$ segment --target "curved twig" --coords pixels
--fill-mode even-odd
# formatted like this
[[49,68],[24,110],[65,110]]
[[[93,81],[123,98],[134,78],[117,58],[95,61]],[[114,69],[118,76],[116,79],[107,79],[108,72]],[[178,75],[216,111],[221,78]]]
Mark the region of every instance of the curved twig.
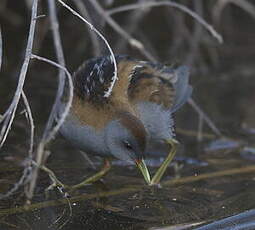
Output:
[[57,0],[60,4],[70,11],[72,14],[76,16],[81,20],[87,24],[90,28],[92,30],[103,40],[107,47],[109,51],[112,58],[112,60],[114,67],[114,71],[112,81],[110,86],[108,90],[106,91],[104,96],[107,97],[109,97],[110,96],[114,85],[117,79],[118,79],[117,74],[117,65],[115,57],[113,52],[108,42],[104,36],[89,22],[78,13],[65,3],[61,0]]
[[37,12],[38,4],[38,0],[34,0],[33,2],[31,18],[29,33],[27,45],[25,54],[25,58],[20,72],[18,85],[15,94],[11,103],[4,116],[3,122],[4,121],[3,125],[1,129],[0,138],[0,148],[2,147],[7,137],[13,122],[17,108],[22,92],[29,64],[32,51],[33,44],[35,31],[36,21]]
[[54,137],[65,120],[66,116],[67,116],[69,111],[71,107],[73,96],[73,86],[72,77],[70,73],[66,68],[55,62],[43,57],[36,55],[32,54],[31,58],[34,59],[36,59],[45,62],[63,70],[67,76],[68,77],[69,91],[69,97],[66,103],[66,105],[64,111],[62,112],[57,125],[54,127],[48,135],[46,139],[44,140],[46,144],[49,143],[50,140],[54,138]]
[[[94,56],[99,56],[99,55],[101,51],[100,43],[98,39],[98,37],[92,30],[88,29],[89,35],[90,35],[90,39],[92,43],[93,48],[92,51]],[[76,7],[80,12],[83,17],[89,19],[87,20],[92,21],[91,17],[86,7],[83,2],[84,1],[79,0],[75,0],[73,1],[76,6]]]
[[219,43],[223,43],[223,39],[221,35],[208,23],[202,18],[194,12],[192,11],[184,5],[174,2],[163,0],[161,1],[156,1],[158,2],[153,1],[149,1],[142,3],[129,4],[127,5],[114,8],[107,11],[109,15],[110,15],[126,11],[135,10],[145,7],[151,7],[168,6],[176,8],[186,13],[195,19],[209,31],[212,35],[214,37],[218,40]]
[[[64,71],[68,78],[69,88],[69,96],[67,101],[63,112],[62,112],[60,117],[55,127],[48,133],[47,137],[40,142],[38,146],[37,151],[36,161],[37,165],[41,166],[42,162],[45,160],[44,157],[44,146],[51,140],[52,140],[65,120],[71,107],[73,96],[73,86],[72,77],[68,70],[64,67],[57,63],[46,58],[35,55],[32,55],[31,58],[39,60],[47,63],[59,68]],[[38,167],[36,167],[31,180],[29,190],[27,194],[29,200],[32,198],[36,183],[38,174]]]

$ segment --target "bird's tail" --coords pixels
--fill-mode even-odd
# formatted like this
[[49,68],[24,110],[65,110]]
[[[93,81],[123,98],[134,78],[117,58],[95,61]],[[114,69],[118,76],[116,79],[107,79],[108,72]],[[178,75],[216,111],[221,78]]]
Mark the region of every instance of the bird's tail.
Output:
[[189,76],[190,76],[189,72],[189,68],[186,66],[180,66],[175,70],[177,77],[177,81],[173,84],[176,93],[174,103],[171,109],[171,112],[175,112],[176,111],[184,104],[185,104],[191,95],[193,89],[191,85],[189,85]]

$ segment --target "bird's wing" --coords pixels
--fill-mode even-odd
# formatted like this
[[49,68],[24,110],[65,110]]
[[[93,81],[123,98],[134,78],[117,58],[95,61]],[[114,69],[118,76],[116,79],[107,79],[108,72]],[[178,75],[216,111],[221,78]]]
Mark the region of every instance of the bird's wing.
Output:
[[139,62],[140,64],[134,69],[128,90],[129,99],[132,104],[136,104],[140,102],[149,101],[163,106],[173,112],[180,108],[187,100],[191,94],[192,88],[188,83],[189,79],[189,75],[188,68],[183,66],[176,69],[171,68],[164,66],[160,64],[156,64],[148,62]]
[[114,75],[114,67],[113,60],[111,56],[106,56],[90,59],[83,63],[73,75],[75,94],[81,99],[92,104],[105,104],[108,102],[116,103],[116,101],[123,101],[127,96],[127,88],[129,84],[129,78],[128,74],[133,71],[132,70],[134,64],[134,60],[125,55],[116,55],[115,57],[117,65],[117,80],[113,86],[111,90],[110,94],[108,94],[110,88],[112,84]]
[[113,79],[114,73],[114,67],[112,58],[109,56],[101,57],[90,59],[83,63],[73,75],[75,94],[85,101],[98,102],[102,102],[106,99],[104,98],[106,90],[108,90]]

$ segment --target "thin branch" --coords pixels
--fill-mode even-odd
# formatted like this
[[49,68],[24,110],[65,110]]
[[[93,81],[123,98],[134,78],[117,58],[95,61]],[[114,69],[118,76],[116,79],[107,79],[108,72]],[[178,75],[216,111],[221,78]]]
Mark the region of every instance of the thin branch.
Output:
[[69,6],[66,4],[61,0],[57,0],[60,4],[70,11],[70,12],[81,20],[89,26],[91,30],[92,30],[103,40],[107,47],[110,53],[112,60],[114,68],[113,78],[110,86],[108,90],[106,91],[104,96],[107,97],[109,97],[112,91],[114,85],[116,81],[117,79],[118,81],[117,72],[117,65],[115,57],[113,52],[108,42],[104,36],[89,22],[78,13]]
[[14,194],[14,192],[16,192],[20,187],[25,185],[29,180],[31,173],[32,169],[33,168],[29,165],[25,167],[22,173],[22,175],[19,180],[19,181],[15,183],[11,189],[4,194],[0,194],[0,200],[7,198]]
[[68,114],[71,107],[73,96],[73,86],[72,77],[69,71],[63,66],[62,66],[59,64],[46,58],[36,55],[32,54],[31,58],[34,59],[36,59],[45,62],[63,70],[67,76],[69,87],[69,93],[68,91],[69,96],[67,102],[65,102],[66,104],[65,108],[61,114],[60,118],[58,120],[57,125],[53,128],[44,141],[46,142],[44,143],[49,143],[54,137],[65,120],[65,119]]
[[[148,2],[141,3],[131,4],[115,8],[107,11],[109,15],[126,11],[131,10],[136,10],[140,8],[147,7],[153,7],[166,5],[172,7],[173,7],[185,12],[194,18],[208,30],[209,30],[214,37],[221,43],[223,42],[221,35],[216,32],[211,25],[210,25],[202,18],[197,14],[189,9],[185,6],[180,4],[169,1],[152,2],[146,1]],[[195,110],[206,122],[210,128],[214,131],[216,135],[222,136],[221,132],[219,130],[210,119],[202,110],[196,103],[192,98],[189,101],[189,103]],[[156,59],[150,52],[143,48],[142,53],[147,57],[152,57],[148,59],[151,61],[155,61]]]
[[222,12],[226,5],[230,3],[234,4],[242,9],[248,13],[252,17],[255,19],[255,6],[251,3],[245,0],[220,0],[222,1],[217,1],[217,2],[213,8],[212,14],[213,16],[213,18],[216,24],[218,24],[220,20],[220,15],[221,17]]
[[[88,30],[93,47],[92,51],[94,55],[95,56],[99,56],[100,52],[101,52],[101,48],[100,43],[98,39],[98,37],[93,31],[89,29],[90,30]],[[80,0],[75,0],[73,1],[76,6],[77,10],[78,8],[81,14],[84,18],[88,18],[89,21],[93,21],[92,20],[88,11],[86,7],[82,1]]]
[[2,38],[1,25],[0,26],[0,72],[1,70],[3,55],[3,43]]
[[102,15],[108,24],[119,34],[126,40],[127,40],[130,45],[136,48],[146,56],[149,60],[153,60],[153,56],[151,56],[149,52],[146,52],[145,48],[144,50],[144,46],[141,42],[134,38],[128,33],[119,26],[105,11],[98,3],[96,0],[89,0],[92,5],[93,5],[100,15]]
[[20,72],[18,85],[15,94],[11,103],[5,114],[7,115],[5,116],[4,117],[4,122],[1,130],[0,137],[0,148],[2,147],[6,139],[9,132],[14,119],[17,108],[22,92],[26,76],[26,75],[30,61],[31,54],[33,45],[35,30],[38,4],[38,0],[34,0],[33,2],[31,18],[29,33],[27,45],[25,54],[25,58]]
[[64,67],[57,63],[46,58],[35,55],[32,55],[31,58],[39,60],[47,63],[59,68],[64,71],[68,78],[69,90],[69,96],[65,106],[64,111],[60,114],[60,118],[58,119],[57,123],[52,130],[48,133],[47,137],[40,142],[37,149],[36,163],[39,167],[36,167],[34,172],[33,173],[28,193],[27,192],[28,199],[32,199],[34,190],[35,189],[38,173],[38,168],[39,168],[44,160],[44,148],[47,143],[54,138],[54,137],[63,123],[64,123],[65,119],[67,116],[71,107],[73,96],[73,86],[72,77],[68,70]]
[[[26,183],[27,183],[31,170],[31,165],[28,164],[24,169],[20,178],[14,185],[11,189],[4,194],[0,194],[0,200],[6,198],[10,196],[15,192],[22,186]],[[31,109],[25,94],[22,89],[21,96],[22,94],[22,96],[28,117],[29,122],[30,126],[30,140],[29,155],[29,159],[32,159],[33,148],[34,142],[34,123]],[[1,63],[3,50],[3,46],[1,34],[1,27],[0,29],[0,71],[1,69]],[[2,117],[4,118],[8,115],[6,114]]]
[[[24,169],[20,178],[9,191],[5,192],[5,194],[0,194],[0,200],[3,199],[7,198],[14,194],[20,187],[25,185],[29,180],[31,174],[32,168],[30,162],[28,161],[27,164]],[[22,96],[28,117],[29,122],[30,126],[30,142],[29,155],[28,160],[30,160],[32,159],[33,148],[34,142],[34,123],[31,109],[29,103],[25,94],[22,89]]]
[[[73,87],[68,87],[72,92],[69,91],[69,102],[68,107],[65,108],[65,114],[61,116],[63,118],[56,121],[56,126],[52,129],[53,124],[56,117],[57,110],[60,105],[60,102],[64,92],[65,84],[65,71],[63,68],[59,68],[58,79],[58,88],[55,100],[49,117],[40,142],[37,149],[36,162],[40,167],[42,163],[43,165],[47,159],[48,155],[46,155],[44,151],[45,145],[53,139],[60,126],[63,124],[65,117],[66,117],[71,105],[73,95]],[[58,62],[60,67],[65,67],[65,61],[64,56],[59,30],[59,25],[56,13],[56,6],[54,0],[48,0],[48,6],[49,10],[51,27],[52,31],[55,50],[57,57]],[[33,172],[29,188],[27,194],[28,199],[32,199],[37,180],[39,167],[35,167]],[[32,58],[36,58],[39,60],[47,62],[52,65],[56,65],[48,59],[33,55]],[[68,78],[71,79],[71,75],[67,72]],[[72,84],[72,80],[69,81],[69,86]]]
[[[185,61],[184,63],[189,66],[191,66],[194,62],[196,58],[196,56],[200,53],[198,52],[199,46],[199,44],[202,37],[202,33],[203,31],[201,26],[199,22],[197,21],[195,21],[195,26],[192,38],[188,40],[189,42],[190,49],[189,53],[185,59]],[[194,6],[197,14],[201,17],[203,17],[203,6],[201,0],[196,0],[198,1],[194,1]]]
[[212,35],[214,37],[218,40],[219,43],[223,43],[223,39],[221,35],[208,23],[202,18],[194,12],[192,11],[184,5],[174,2],[162,0],[163,1],[156,1],[158,2],[152,1],[148,1],[144,3],[140,3],[130,4],[127,5],[114,8],[107,11],[109,15],[110,15],[126,11],[135,10],[140,9],[138,8],[151,7],[168,6],[176,8],[186,13],[192,17],[196,20],[208,30]]
[[198,115],[198,126],[197,137],[197,141],[200,142],[203,140],[203,120],[204,122],[202,115]]
[[30,141],[29,154],[29,158],[32,159],[33,148],[34,144],[34,122],[32,114],[31,108],[28,101],[26,96],[23,90],[22,91],[22,96],[26,111],[28,116],[28,120],[30,125]]
[[[190,176],[178,178],[172,178],[168,180],[162,182],[162,186],[171,186],[171,187],[185,184],[189,184],[194,183],[200,181],[207,180],[212,178],[216,178],[230,176],[235,176],[233,175],[239,176],[243,174],[250,174],[255,172],[255,165],[250,165],[252,166],[247,166],[230,169],[219,171],[207,173],[203,173],[195,176]],[[71,197],[69,200],[71,203],[94,199],[96,198],[109,197],[123,195],[129,193],[136,193],[144,189],[144,185],[139,185],[137,186],[131,186],[123,187],[119,189],[88,194],[87,193]],[[12,215],[13,214],[22,213],[30,211],[37,210],[48,207],[56,207],[68,203],[68,201],[64,198],[56,200],[35,203],[31,205],[22,206],[5,209],[0,209],[0,216]]]
[[[55,1],[53,0],[48,0],[48,5],[50,16],[51,29],[52,29],[55,52],[57,56],[58,63],[62,66],[65,67],[65,62],[63,50],[59,31],[59,25],[58,20],[56,14],[56,8]],[[55,118],[57,108],[59,104],[61,98],[63,94],[65,83],[65,72],[63,69],[59,68],[58,81],[59,82],[58,87],[57,93],[53,107],[46,125],[46,127],[43,134],[43,140],[47,138],[48,134],[50,131]]]
[[218,129],[207,115],[197,104],[191,97],[188,101],[189,103],[195,110],[199,115],[200,116],[205,120],[209,127],[213,130],[216,135],[221,136],[222,136],[222,134],[219,129]]
[[[129,34],[133,34],[139,27],[140,22],[141,22],[150,11],[150,8],[146,8],[148,9],[142,9],[138,11],[135,11],[129,14],[126,20],[129,23],[125,26],[124,30],[128,32]],[[115,49],[118,53],[118,51],[123,51],[123,48],[126,47],[127,41],[126,39],[119,39],[117,44],[115,45]],[[144,2],[148,0],[140,0],[140,2]]]

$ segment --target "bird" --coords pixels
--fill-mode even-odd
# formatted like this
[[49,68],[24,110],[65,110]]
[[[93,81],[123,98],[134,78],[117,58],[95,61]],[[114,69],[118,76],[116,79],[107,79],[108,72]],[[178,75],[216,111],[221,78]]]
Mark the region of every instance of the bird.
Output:
[[[73,187],[78,188],[86,184],[94,182],[98,180],[108,172],[111,167],[110,160],[114,158],[135,163],[138,168],[141,172],[147,184],[158,184],[167,167],[175,154],[177,142],[175,138],[174,123],[172,116],[188,99],[192,92],[192,88],[189,83],[189,69],[185,66],[174,68],[166,66],[160,63],[139,60],[126,55],[107,56],[96,57],[85,61],[73,74],[74,94],[71,108],[67,117],[60,129],[60,133],[77,148],[84,151],[88,154],[99,156],[105,159],[103,167],[99,172]],[[148,156],[167,156],[165,160],[156,173],[152,179],[144,160]],[[117,78],[113,85],[115,68],[114,65],[114,58],[117,65]],[[65,106],[65,100],[62,100],[58,113],[60,115]]]

